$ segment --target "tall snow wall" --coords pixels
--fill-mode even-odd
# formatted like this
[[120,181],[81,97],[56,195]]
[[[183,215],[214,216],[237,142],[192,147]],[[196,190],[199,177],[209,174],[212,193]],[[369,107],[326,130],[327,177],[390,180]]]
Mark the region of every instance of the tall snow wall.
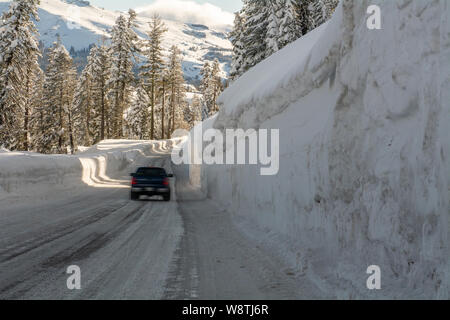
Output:
[[[450,49],[449,32],[450,2],[446,0],[398,0],[392,1],[342,0],[331,21],[257,65],[234,83],[220,96],[221,113],[203,127],[213,126],[218,129],[235,128],[265,128],[280,129],[280,170],[277,176],[261,176],[257,166],[222,165],[202,166],[202,188],[208,191],[208,196],[227,207],[243,231],[272,246],[295,267],[297,276],[309,276],[324,292],[324,296],[344,298],[448,298],[448,230],[450,165]],[[375,264],[381,268],[382,290],[367,290],[367,267]],[[366,23],[370,4],[381,7],[382,30],[369,30]],[[191,175],[199,172],[198,166],[194,166]]]

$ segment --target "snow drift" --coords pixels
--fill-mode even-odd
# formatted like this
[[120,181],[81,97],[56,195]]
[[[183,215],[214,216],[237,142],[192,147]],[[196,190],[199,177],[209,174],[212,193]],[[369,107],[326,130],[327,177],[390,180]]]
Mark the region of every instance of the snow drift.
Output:
[[25,152],[0,152],[0,199],[6,198],[10,201],[22,201],[26,198],[45,199],[69,192],[73,195],[78,191],[83,191],[86,187],[113,188],[127,187],[122,179],[139,166],[148,164],[148,156],[154,153],[166,153],[170,151],[172,141],[159,142],[153,142],[122,140],[106,140],[74,156],[64,155],[47,155]]
[[[231,211],[244,232],[275,248],[296,269],[297,275],[310,277],[322,289],[325,297],[352,298],[445,298],[449,295],[447,224],[449,211],[450,151],[450,47],[449,32],[450,3],[445,0],[428,1],[400,0],[392,1],[342,0],[331,21],[257,65],[228,88],[219,99],[221,111],[216,119],[204,124],[204,128],[213,125],[216,129],[235,128],[280,128],[280,173],[275,177],[262,177],[254,166],[195,166],[191,167],[191,181],[203,181],[202,190],[208,190],[208,196],[220,202]],[[366,27],[367,7],[373,4],[380,5],[382,12],[382,30],[370,30]],[[369,291],[366,286],[369,265],[380,265],[382,273],[382,290]]]

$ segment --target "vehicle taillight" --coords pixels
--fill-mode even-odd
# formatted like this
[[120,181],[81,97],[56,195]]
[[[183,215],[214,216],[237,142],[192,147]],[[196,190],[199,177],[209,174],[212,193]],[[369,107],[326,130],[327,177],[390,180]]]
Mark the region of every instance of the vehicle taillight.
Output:
[[168,178],[164,178],[163,183],[164,186],[168,186],[169,184],[169,179]]
[[137,179],[134,177],[133,176],[131,183],[133,185],[137,184]]

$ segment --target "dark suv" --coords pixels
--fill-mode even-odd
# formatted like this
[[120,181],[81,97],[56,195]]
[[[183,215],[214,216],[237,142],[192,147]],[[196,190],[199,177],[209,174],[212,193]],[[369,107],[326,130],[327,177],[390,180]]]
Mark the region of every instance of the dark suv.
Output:
[[131,200],[139,200],[141,195],[149,196],[153,196],[157,195],[163,197],[164,201],[170,201],[171,197],[171,192],[169,178],[174,176],[171,174],[167,174],[166,170],[162,168],[150,167],[143,167],[138,169],[136,173],[132,173],[131,191],[130,196]]

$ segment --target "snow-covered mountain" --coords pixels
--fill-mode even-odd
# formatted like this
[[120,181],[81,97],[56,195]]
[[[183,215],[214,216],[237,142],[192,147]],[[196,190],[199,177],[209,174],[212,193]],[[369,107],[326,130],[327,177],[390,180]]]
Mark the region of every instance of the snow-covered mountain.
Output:
[[[51,46],[59,34],[64,45],[69,49],[79,50],[87,48],[92,44],[100,43],[104,36],[108,37],[115,22],[121,12],[108,10],[90,5],[89,1],[79,0],[41,0],[39,11],[40,21],[36,23],[40,34],[40,39],[46,47]],[[194,24],[177,21],[164,20],[168,30],[164,39],[164,48],[168,50],[173,45],[177,45],[183,53],[183,67],[187,81],[193,83],[199,78],[199,71],[205,60],[213,60],[217,57],[221,63],[224,78],[228,74],[231,58],[231,44],[226,35],[226,30],[214,29],[204,25]],[[137,31],[140,37],[145,37],[148,29],[149,15],[144,14],[138,14],[137,23]],[[0,0],[0,12],[7,10],[10,1]]]

